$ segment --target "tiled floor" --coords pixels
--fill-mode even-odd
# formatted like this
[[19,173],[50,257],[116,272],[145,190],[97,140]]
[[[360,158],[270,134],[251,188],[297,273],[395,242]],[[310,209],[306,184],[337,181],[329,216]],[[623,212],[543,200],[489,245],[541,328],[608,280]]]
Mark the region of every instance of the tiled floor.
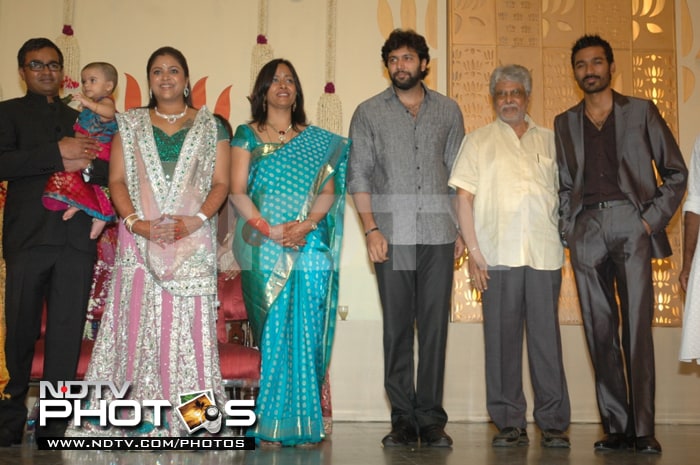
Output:
[[455,440],[453,449],[409,448],[382,449],[379,442],[390,426],[386,423],[334,423],[334,434],[318,447],[311,449],[292,448],[259,450],[243,452],[131,452],[39,451],[28,445],[11,448],[0,448],[0,465],[150,465],[328,465],[569,465],[683,465],[696,463],[700,454],[700,425],[684,426],[657,426],[657,437],[665,450],[661,456],[637,454],[631,451],[621,452],[595,453],[591,445],[600,435],[599,424],[574,424],[570,430],[572,445],[570,450],[548,450],[539,446],[539,434],[533,425],[528,426],[531,446],[511,449],[495,449],[490,446],[491,437],[495,431],[492,425],[484,423],[449,423],[447,430]]

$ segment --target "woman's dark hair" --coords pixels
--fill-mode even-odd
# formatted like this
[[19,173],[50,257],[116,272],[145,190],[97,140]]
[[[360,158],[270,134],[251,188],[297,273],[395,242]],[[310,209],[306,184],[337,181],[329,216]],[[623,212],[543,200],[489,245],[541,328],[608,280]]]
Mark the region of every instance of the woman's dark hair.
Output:
[[[179,50],[169,46],[164,46],[153,52],[149,58],[146,69],[148,82],[150,83],[150,71],[154,61],[157,58],[164,55],[168,55],[173,57],[183,69],[185,76],[187,79],[187,96],[183,95],[185,102],[188,106],[193,108],[192,97],[192,91],[189,80],[189,69],[186,58],[184,56]],[[151,94],[149,97],[148,108],[155,108],[156,104],[155,97]]]
[[603,48],[608,64],[614,63],[613,51],[611,45],[605,40],[598,35],[584,35],[577,40],[572,47],[571,56],[571,62],[572,68],[575,67],[575,54],[582,49],[590,47],[599,46]]
[[222,115],[214,112],[213,116],[217,119],[219,120],[226,130],[228,137],[228,141],[230,142],[233,136],[233,129],[229,121]]
[[25,65],[26,56],[28,52],[38,50],[45,48],[52,48],[57,52],[60,64],[64,65],[64,58],[62,52],[54,42],[46,38],[33,38],[26,41],[19,50],[17,55],[18,63],[18,67],[21,68]]
[[260,127],[264,127],[267,120],[267,114],[266,95],[273,81],[278,65],[283,64],[288,67],[292,75],[296,89],[296,95],[295,104],[292,109],[292,125],[295,131],[298,131],[298,125],[307,125],[307,120],[304,108],[304,98],[301,83],[294,67],[291,62],[285,59],[279,58],[270,61],[263,66],[259,72],[255,81],[251,94],[248,98],[251,105],[251,122],[257,123]]
[[391,52],[405,46],[406,47],[415,50],[419,57],[419,61],[426,60],[426,69],[422,72],[421,79],[423,79],[428,75],[429,71],[428,65],[430,61],[429,48],[424,37],[412,30],[395,29],[386,40],[381,50],[382,59],[386,67],[388,67],[388,57]]

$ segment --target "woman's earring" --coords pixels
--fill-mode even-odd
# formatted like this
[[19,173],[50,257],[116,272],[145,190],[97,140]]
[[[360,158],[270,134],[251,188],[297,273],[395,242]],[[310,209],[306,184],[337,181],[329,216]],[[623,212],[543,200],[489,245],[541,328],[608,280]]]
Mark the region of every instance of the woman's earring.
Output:
[[186,98],[188,97],[190,93],[189,88],[185,87],[184,91],[183,94],[184,92],[184,97]]
[[265,112],[267,111],[267,107],[266,98],[264,98],[262,104],[263,111]]
[[292,112],[295,112],[297,105],[296,101],[295,101],[292,106]]
[[152,101],[153,99],[153,93],[151,88],[149,88],[149,96]]

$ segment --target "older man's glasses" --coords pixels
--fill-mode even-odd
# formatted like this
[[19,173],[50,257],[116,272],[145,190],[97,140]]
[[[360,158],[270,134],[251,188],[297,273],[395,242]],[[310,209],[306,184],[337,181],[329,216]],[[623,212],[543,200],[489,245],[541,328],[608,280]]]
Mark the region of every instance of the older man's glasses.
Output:
[[24,66],[28,68],[32,71],[42,71],[46,68],[53,72],[59,71],[64,67],[60,62],[53,61],[46,63],[40,61],[32,60]]
[[509,97],[513,99],[519,99],[525,97],[525,91],[521,89],[513,89],[509,90],[502,90],[494,92],[494,97],[499,100],[504,100]]

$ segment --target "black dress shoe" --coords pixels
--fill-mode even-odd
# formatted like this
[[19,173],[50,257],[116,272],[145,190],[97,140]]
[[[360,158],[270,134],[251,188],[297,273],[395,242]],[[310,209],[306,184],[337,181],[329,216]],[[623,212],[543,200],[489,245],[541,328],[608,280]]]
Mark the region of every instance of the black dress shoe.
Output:
[[647,454],[661,454],[662,450],[660,443],[656,440],[654,436],[644,436],[642,437],[637,437],[635,440],[635,447],[637,452]]
[[418,441],[418,435],[415,426],[408,422],[400,421],[393,426],[391,432],[382,439],[382,445],[385,447],[394,447],[416,445]]
[[421,430],[421,445],[433,447],[451,447],[453,443],[452,438],[445,432],[443,427],[436,425],[432,425],[426,427]]
[[21,444],[22,438],[22,433],[16,433],[3,426],[0,426],[0,447],[9,447],[15,445]]
[[626,449],[630,446],[629,441],[627,437],[624,433],[612,433],[607,435],[602,439],[594,443],[594,449],[599,450],[622,450]]

